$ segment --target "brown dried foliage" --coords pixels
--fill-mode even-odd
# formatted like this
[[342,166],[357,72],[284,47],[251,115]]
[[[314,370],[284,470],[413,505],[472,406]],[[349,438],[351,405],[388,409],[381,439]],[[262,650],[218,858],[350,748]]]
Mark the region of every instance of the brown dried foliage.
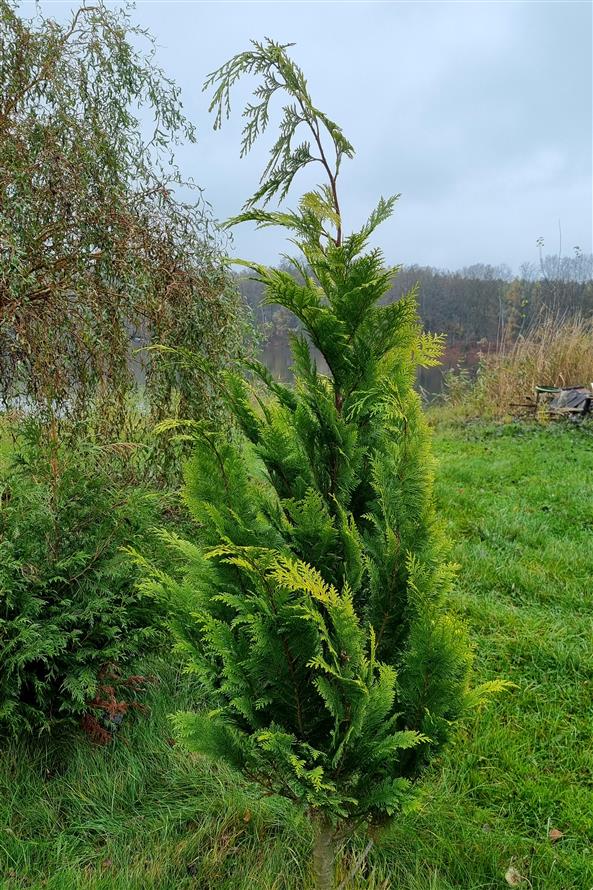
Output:
[[[122,677],[116,665],[108,664],[102,670],[99,675],[99,683],[95,696],[88,704],[89,710],[81,719],[81,727],[86,734],[94,743],[102,745],[107,744],[113,739],[114,730],[118,723],[131,709],[146,714],[148,709],[135,697],[144,692],[148,684],[157,681],[153,676],[133,675]],[[104,722],[110,722],[114,724],[113,730],[107,727]]]

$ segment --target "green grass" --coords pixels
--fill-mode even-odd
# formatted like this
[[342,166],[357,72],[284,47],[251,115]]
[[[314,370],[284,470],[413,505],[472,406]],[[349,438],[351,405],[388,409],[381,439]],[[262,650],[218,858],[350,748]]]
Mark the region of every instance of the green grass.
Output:
[[10,427],[4,416],[0,412],[0,472],[7,467],[9,463],[13,448],[12,439],[10,433]]
[[[508,887],[504,873],[511,864],[526,880],[521,886],[535,890],[592,890],[593,874],[593,431],[565,426],[542,427],[510,426],[439,428],[434,442],[439,460],[438,497],[461,568],[452,607],[468,621],[476,648],[476,669],[480,680],[503,676],[517,685],[468,722],[426,780],[416,810],[397,819],[370,854],[366,874],[348,886],[381,890],[491,890]],[[299,890],[310,886],[307,868],[311,840],[308,825],[279,800],[259,798],[224,771],[171,745],[168,711],[189,706],[192,697],[188,682],[165,665],[155,665],[160,681],[149,693],[150,715],[128,718],[114,745],[101,749],[80,738],[33,745],[15,744],[0,754],[0,887],[58,890],[173,890],[219,888],[238,890]],[[339,866],[343,875],[353,854],[345,850]],[[553,845],[547,834],[554,827],[565,835]]]

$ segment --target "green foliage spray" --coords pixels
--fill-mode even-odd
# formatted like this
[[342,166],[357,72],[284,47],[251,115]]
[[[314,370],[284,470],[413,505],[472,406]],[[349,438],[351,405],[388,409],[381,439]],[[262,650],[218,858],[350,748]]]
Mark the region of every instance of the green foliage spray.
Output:
[[[259,75],[255,104],[246,106],[243,155],[268,123],[269,102],[277,92],[288,94],[278,135],[258,190],[231,224],[243,221],[286,228],[302,257],[290,260],[292,272],[244,262],[265,286],[266,300],[287,307],[300,321],[303,332],[292,339],[294,386],[280,385],[259,363],[251,363],[252,380],[230,371],[220,381],[238,428],[230,438],[205,427],[196,428],[196,452],[186,471],[185,497],[197,524],[195,542],[168,537],[186,564],[182,579],[153,574],[146,586],[167,602],[180,652],[206,688],[212,710],[174,715],[178,737],[188,748],[230,764],[249,779],[303,807],[315,825],[314,872],[318,888],[334,886],[334,840],[357,825],[376,826],[399,810],[413,792],[413,782],[446,739],[455,720],[488,690],[469,690],[471,655],[464,630],[442,608],[453,574],[433,503],[431,454],[426,426],[413,385],[417,366],[436,363],[441,339],[421,333],[414,291],[389,306],[380,304],[397,270],[385,267],[381,252],[366,245],[375,228],[391,215],[396,198],[382,199],[360,231],[344,236],[337,187],[341,162],[355,153],[339,126],[313,105],[303,73],[287,55],[287,47],[268,40],[237,56],[209,77],[217,128],[230,110],[229,89],[244,73]],[[270,198],[285,199],[295,175],[309,164],[321,165],[328,181],[302,196],[297,211],[267,211]],[[330,373],[320,373],[312,347],[322,356]],[[308,140],[295,144],[299,130],[308,130]]]

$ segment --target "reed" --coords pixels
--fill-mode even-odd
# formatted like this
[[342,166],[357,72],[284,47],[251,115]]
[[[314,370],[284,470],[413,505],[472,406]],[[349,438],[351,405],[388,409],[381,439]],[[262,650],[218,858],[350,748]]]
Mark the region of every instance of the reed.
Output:
[[577,314],[570,315],[548,311],[540,316],[525,333],[513,339],[507,338],[497,350],[482,355],[476,376],[472,382],[467,375],[452,374],[447,383],[445,399],[449,405],[466,415],[499,418],[517,413],[517,408],[533,397],[536,385],[555,386],[570,386],[591,384],[593,380],[593,318]]

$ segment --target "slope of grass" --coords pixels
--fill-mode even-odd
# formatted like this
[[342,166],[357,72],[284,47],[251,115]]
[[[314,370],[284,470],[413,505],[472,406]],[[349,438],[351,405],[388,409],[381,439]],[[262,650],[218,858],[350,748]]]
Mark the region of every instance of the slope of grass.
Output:
[[[438,876],[436,887],[493,888],[506,885],[503,876],[509,864],[541,890],[590,890],[593,886],[593,626],[593,431],[563,425],[540,428],[515,425],[443,430],[436,436],[441,465],[437,493],[455,545],[454,557],[461,565],[455,605],[468,621],[475,641],[477,671],[484,679],[504,675],[518,685],[466,726],[444,761],[442,774],[428,785],[428,803],[420,815],[392,833],[405,849],[410,871],[424,856]],[[552,845],[547,834],[554,827],[564,832],[564,839]]]
[[[541,890],[591,890],[593,886],[593,499],[593,431],[565,426],[544,428],[477,426],[438,430],[435,445],[439,457],[438,496],[461,569],[452,607],[468,620],[476,649],[476,667],[480,680],[503,675],[517,685],[467,723],[427,780],[415,811],[400,817],[378,842],[364,873],[348,887],[403,890],[492,890],[509,886],[504,876],[509,866],[526,879],[519,886]],[[49,888],[53,890],[172,890],[222,888],[238,890],[299,890],[310,886],[306,866],[310,850],[309,828],[281,800],[259,798],[227,773],[172,746],[167,713],[195,701],[189,682],[163,663],[147,667],[161,676],[149,695],[150,715],[129,718],[113,745],[98,749],[83,739],[64,739],[54,743],[12,744],[0,753],[0,888]],[[340,866],[343,877],[354,853],[345,850]],[[564,833],[555,844],[548,837],[552,827]]]

